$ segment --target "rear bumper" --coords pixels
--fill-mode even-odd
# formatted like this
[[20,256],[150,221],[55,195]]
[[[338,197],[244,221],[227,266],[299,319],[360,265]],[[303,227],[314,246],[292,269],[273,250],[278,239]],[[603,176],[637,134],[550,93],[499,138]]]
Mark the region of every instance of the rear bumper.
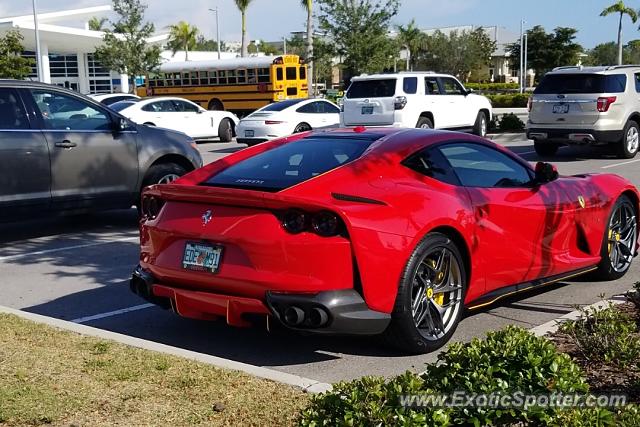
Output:
[[623,136],[623,130],[598,130],[590,129],[568,128],[560,129],[556,128],[536,127],[529,127],[526,131],[527,138],[538,140],[551,140],[569,144],[600,143],[612,143],[619,142]]
[[252,323],[246,318],[250,316],[268,316],[274,318],[288,328],[322,334],[340,334],[373,335],[381,333],[385,330],[391,319],[390,314],[370,310],[361,296],[353,289],[326,291],[310,294],[293,294],[278,292],[266,292],[264,300],[216,293],[178,288],[158,283],[152,275],[138,266],[133,273],[130,283],[131,291],[148,301],[166,309],[171,309],[180,316],[202,320],[213,320],[224,318],[229,325],[239,327],[248,327]]
[[249,146],[251,146],[268,141],[272,139],[266,138],[236,138],[237,143],[241,144],[245,144]]

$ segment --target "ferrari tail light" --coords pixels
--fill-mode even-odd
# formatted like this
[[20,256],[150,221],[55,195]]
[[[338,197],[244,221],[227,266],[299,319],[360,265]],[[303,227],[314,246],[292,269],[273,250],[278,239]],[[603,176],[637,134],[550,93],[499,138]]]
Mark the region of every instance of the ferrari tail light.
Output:
[[407,98],[404,96],[396,96],[394,99],[394,109],[396,110],[400,110],[404,108],[406,106],[407,102]]
[[143,218],[151,220],[155,219],[159,214],[161,210],[165,203],[164,200],[154,196],[143,196],[141,204],[141,210]]
[[265,120],[265,124],[268,125],[272,125],[281,124],[285,122],[283,121],[269,120]]
[[340,235],[344,230],[344,224],[338,216],[332,212],[328,211],[322,211],[312,214],[306,213],[298,209],[292,209],[285,212],[280,216],[282,227],[288,232],[292,234],[298,234],[305,231],[310,231],[322,237],[330,237]]
[[610,106],[617,100],[617,96],[612,96],[608,97],[599,97],[597,100],[597,108],[598,112],[606,112],[608,111]]

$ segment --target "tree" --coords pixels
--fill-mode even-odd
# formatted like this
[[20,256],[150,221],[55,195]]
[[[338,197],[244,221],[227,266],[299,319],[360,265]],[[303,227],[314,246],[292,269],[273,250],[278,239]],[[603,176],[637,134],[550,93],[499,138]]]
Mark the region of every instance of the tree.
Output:
[[19,31],[15,30],[9,30],[4,36],[0,37],[0,77],[12,79],[24,79],[32,72],[32,66],[36,63],[30,58],[25,58],[21,56],[24,49],[22,43],[23,37]]
[[108,22],[107,18],[100,18],[93,16],[88,22],[88,28],[93,31],[103,31],[104,29],[104,25]]
[[188,56],[189,50],[194,50],[197,42],[197,38],[199,31],[197,27],[191,25],[184,21],[181,21],[177,24],[171,25],[169,26],[170,32],[167,46],[172,52],[174,56],[177,51],[181,50],[185,50],[185,60],[188,61]]
[[315,96],[315,90],[313,84],[314,75],[313,46],[313,0],[301,0],[301,4],[307,13],[307,17],[306,52],[306,56],[308,59],[308,72],[307,74],[309,91]]
[[[196,42],[191,51],[217,51],[218,47],[217,41],[212,39],[206,39],[204,35],[201,34],[196,37]],[[220,41],[220,48],[221,52],[227,51],[224,41]]]
[[398,38],[397,38],[401,48],[405,48],[407,52],[407,56],[408,70],[413,71],[417,61],[420,51],[425,45],[425,40],[426,36],[415,24],[415,19],[413,19],[407,26],[397,25],[398,34]]
[[267,43],[263,42],[260,45],[260,51],[264,53],[267,57],[268,56],[278,55],[282,53],[276,46],[271,43]]
[[[578,63],[579,55],[582,51],[582,47],[578,44],[574,42],[576,36],[577,30],[572,28],[564,27],[559,27],[554,30],[554,33],[547,33],[542,26],[537,25],[527,31],[527,67],[534,70],[537,81],[547,72],[556,66],[574,65]],[[509,55],[509,61],[512,68],[519,68],[520,64],[520,47],[519,43],[510,44],[506,49]]]
[[337,53],[341,58],[347,77],[363,73],[370,73],[379,72],[392,66],[394,56],[396,52],[395,45],[388,35],[391,19],[397,14],[400,2],[396,0],[319,0],[320,8],[319,25],[334,45]]
[[623,47],[621,38],[622,34],[622,20],[624,15],[628,15],[634,24],[637,22],[638,16],[637,12],[632,8],[626,6],[622,0],[620,0],[608,7],[603,10],[600,15],[601,17],[607,16],[611,14],[619,14],[619,21],[617,39],[617,48],[618,52],[617,59],[617,64],[620,65],[623,63]]
[[466,82],[472,73],[490,64],[492,54],[495,50],[496,44],[481,27],[471,31],[452,31],[446,34],[441,31],[436,31],[430,35],[426,35],[424,39],[425,48],[416,60],[425,68],[434,71],[452,74]]
[[[160,65],[160,56],[161,50],[159,46],[147,44],[146,39],[152,35],[155,30],[154,25],[144,21],[144,12],[147,7],[138,0],[113,0],[113,9],[119,17],[117,22],[109,21],[114,29],[106,29],[103,38],[104,44],[95,50],[96,59],[104,66],[119,73],[126,74],[135,82],[135,77],[139,75],[145,75],[151,72]],[[130,86],[131,93],[135,91],[135,83]]]
[[253,0],[234,0],[236,5],[241,13],[242,31],[241,52],[241,57],[246,57],[248,52],[247,50],[248,46],[246,36],[246,11],[248,7]]
[[[585,65],[599,66],[600,65],[611,65],[616,63],[617,59],[617,47],[615,42],[608,42],[606,43],[602,43],[597,45],[592,49],[587,52],[589,56],[584,60]],[[622,61],[625,63],[628,61],[624,60]]]

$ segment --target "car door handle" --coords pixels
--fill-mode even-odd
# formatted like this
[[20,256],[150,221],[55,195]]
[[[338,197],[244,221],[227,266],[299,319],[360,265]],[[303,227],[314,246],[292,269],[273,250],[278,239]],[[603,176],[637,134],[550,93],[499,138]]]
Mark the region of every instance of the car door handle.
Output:
[[56,142],[55,145],[57,147],[68,149],[70,149],[76,147],[77,145],[76,143],[68,141],[69,140],[65,140],[61,142]]

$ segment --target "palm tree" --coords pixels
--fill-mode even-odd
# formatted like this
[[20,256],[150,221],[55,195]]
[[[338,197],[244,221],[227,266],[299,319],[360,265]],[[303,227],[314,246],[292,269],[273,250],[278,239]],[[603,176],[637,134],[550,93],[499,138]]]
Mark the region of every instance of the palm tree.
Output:
[[309,92],[313,95],[315,95],[315,90],[313,86],[314,67],[313,58],[313,16],[312,18],[313,10],[313,0],[301,0],[302,7],[306,10],[307,14],[307,24],[306,47],[306,55],[308,63],[308,72],[307,76]]
[[242,20],[242,32],[241,53],[241,57],[247,57],[247,46],[248,48],[246,37],[246,11],[249,5],[253,0],[235,0],[236,5],[241,12]]
[[104,26],[107,21],[107,18],[100,18],[93,16],[88,22],[88,26],[89,30],[96,31],[102,31],[104,30]]
[[412,71],[417,59],[419,50],[424,46],[424,34],[415,24],[415,20],[413,20],[406,26],[398,26],[398,41],[400,42],[401,46],[407,48],[407,71]]
[[624,15],[628,15],[634,24],[637,22],[638,16],[637,12],[632,8],[626,6],[622,0],[619,1],[610,6],[606,8],[601,12],[600,16],[606,16],[610,14],[618,13],[619,15],[618,40],[617,44],[618,50],[618,65],[622,65],[622,42],[621,38],[622,32],[622,19]]
[[199,32],[198,28],[189,24],[185,21],[181,21],[177,24],[171,25],[168,27],[170,31],[168,42],[168,46],[172,51],[174,55],[178,50],[185,50],[185,60],[188,61],[188,56],[189,50],[193,50],[197,42],[197,36]]

